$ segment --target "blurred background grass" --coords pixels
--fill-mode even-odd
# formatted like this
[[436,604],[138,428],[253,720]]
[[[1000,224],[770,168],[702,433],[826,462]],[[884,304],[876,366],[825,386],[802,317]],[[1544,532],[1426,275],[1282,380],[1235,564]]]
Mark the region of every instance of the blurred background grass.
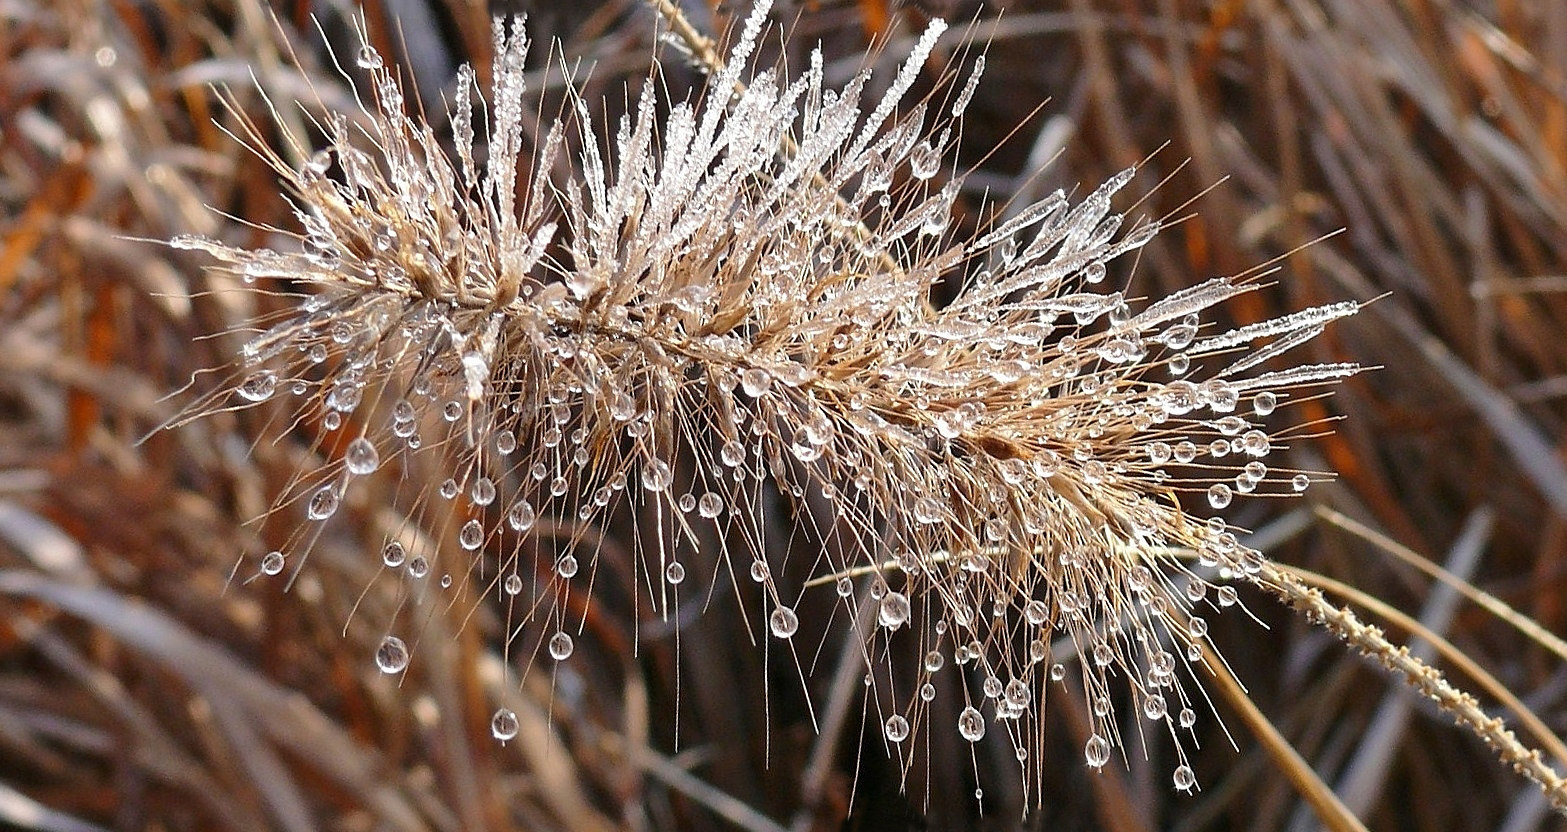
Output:
[[[862,714],[857,670],[837,664],[844,628],[818,627],[825,646],[805,684],[823,732],[816,731],[793,666],[763,656],[726,584],[673,629],[629,601],[632,573],[606,576],[573,661],[509,691],[502,681],[501,616],[477,598],[430,605],[411,672],[397,684],[368,661],[397,589],[374,580],[388,509],[367,497],[340,513],[295,587],[230,581],[238,557],[268,549],[267,530],[252,526],[310,449],[310,426],[261,444],[265,415],[236,412],[138,442],[180,405],[162,396],[236,354],[234,328],[266,306],[184,253],[139,241],[195,232],[256,246],[295,224],[269,173],[230,139],[211,84],[229,84],[250,117],[269,119],[257,87],[279,102],[316,96],[339,108],[350,102],[326,47],[352,55],[355,5],[340,1],[6,0],[0,17],[0,824],[27,829],[1015,829],[1024,809],[1009,759],[970,755],[934,730],[930,758],[903,781]],[[1331,577],[1418,618],[1511,693],[1547,733],[1567,723],[1567,664],[1549,639],[1567,620],[1567,477],[1561,450],[1567,371],[1567,4],[1513,0],[1128,0],[962,3],[823,2],[778,5],[794,36],[782,51],[793,66],[820,40],[840,82],[859,66],[872,39],[906,40],[931,13],[971,25],[990,66],[963,130],[969,229],[984,221],[983,201],[1086,188],[1154,153],[1133,187],[1150,215],[1192,214],[1149,246],[1131,293],[1151,296],[1253,266],[1345,229],[1281,261],[1275,287],[1229,305],[1241,323],[1340,298],[1382,299],[1314,344],[1319,359],[1379,365],[1305,411],[1335,433],[1291,442],[1292,464],[1340,472],[1299,500],[1253,500],[1233,514],[1276,559]],[[1522,831],[1560,827],[1539,796],[1478,743],[1322,632],[1254,593],[1245,598],[1266,629],[1237,614],[1215,621],[1215,638],[1255,703],[1315,772],[1373,829]],[[1078,757],[1087,720],[1061,695],[1050,703],[1049,791],[1024,828],[1318,829],[1282,765],[1223,703],[1234,746],[1216,729],[1193,759],[1203,792],[1183,797],[1168,787],[1169,742],[1091,777]],[[623,82],[644,75],[656,31],[649,11],[631,0],[588,5],[530,2],[538,85],[560,95],[560,71],[545,72],[546,42],[585,69],[587,100],[624,101]],[[458,61],[488,62],[488,9],[466,0],[380,0],[363,4],[370,38],[414,80],[435,123]],[[1456,604],[1394,547],[1447,566],[1539,626],[1531,636],[1470,601]],[[489,715],[500,701],[519,712],[523,734],[503,747],[488,736]],[[687,2],[688,13],[709,31],[723,31],[744,4]],[[698,80],[665,50],[675,83]]]

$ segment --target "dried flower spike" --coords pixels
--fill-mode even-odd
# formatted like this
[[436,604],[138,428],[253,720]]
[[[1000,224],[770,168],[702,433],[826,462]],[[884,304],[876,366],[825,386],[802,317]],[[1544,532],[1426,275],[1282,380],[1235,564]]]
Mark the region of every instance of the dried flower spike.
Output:
[[[398,503],[422,531],[386,541],[385,564],[417,582],[443,557],[515,602],[507,631],[525,647],[567,662],[583,622],[569,595],[588,591],[599,549],[579,545],[538,569],[524,540],[546,515],[590,526],[629,506],[658,519],[635,540],[648,595],[666,613],[687,573],[677,554],[709,527],[724,535],[733,567],[764,587],[771,636],[788,642],[800,627],[799,588],[774,577],[782,565],[763,534],[771,513],[812,528],[823,546],[811,573],[858,611],[857,586],[873,598],[872,658],[896,638],[917,641],[920,667],[890,669],[902,682],[877,690],[889,751],[906,762],[922,729],[1011,743],[1021,761],[1042,747],[1043,701],[1063,672],[1051,643],[1072,643],[1083,664],[1082,688],[1050,694],[1081,697],[1094,717],[1084,760],[1100,768],[1128,746],[1110,703],[1123,685],[1148,726],[1182,741],[1196,732],[1206,612],[1235,604],[1236,594],[1212,575],[1258,580],[1264,565],[1219,518],[1194,519],[1182,501],[1224,510],[1236,494],[1301,492],[1312,475],[1275,466],[1281,435],[1266,418],[1308,389],[1356,374],[1353,363],[1261,368],[1358,308],[1346,301],[1223,332],[1205,326],[1201,314],[1259,284],[1223,276],[1145,303],[1109,286],[1110,262],[1145,245],[1160,229],[1150,218],[1126,222],[1111,204],[1136,171],[1127,169],[1077,201],[1059,190],[969,240],[948,228],[963,176],[945,167],[953,134],[984,68],[979,58],[942,102],[904,100],[945,27],[933,22],[879,100],[867,101],[868,69],[839,89],[825,89],[820,51],[799,78],[747,68],[768,16],[760,2],[700,102],[663,102],[651,77],[605,147],[585,102],[546,131],[524,186],[524,36],[519,23],[497,19],[487,155],[472,121],[475,72],[462,68],[452,109],[456,159],[443,152],[429,126],[406,116],[398,81],[368,45],[358,59],[373,79],[373,100],[356,123],[340,113],[323,121],[329,147],[313,153],[289,135],[305,164],[296,169],[251,135],[297,199],[301,250],[285,253],[182,237],[174,245],[208,251],[245,280],[278,279],[309,291],[245,346],[233,382],[190,408],[187,416],[290,396],[296,419],[322,427],[334,452],[277,499],[276,514],[303,511],[291,546],[260,571],[299,562],[356,480],[434,460],[442,482],[402,477]],[[931,676],[948,671],[966,681],[941,695],[965,697],[957,724],[930,725]],[[388,673],[408,666],[409,646],[389,635],[375,660]],[[1173,784],[1191,791],[1197,780],[1181,752]],[[931,304],[938,280],[960,284],[951,303]],[[1197,552],[1201,570],[1177,560],[1175,551]],[[1039,766],[1021,766],[1036,796]],[[495,735],[516,734],[500,712]]]

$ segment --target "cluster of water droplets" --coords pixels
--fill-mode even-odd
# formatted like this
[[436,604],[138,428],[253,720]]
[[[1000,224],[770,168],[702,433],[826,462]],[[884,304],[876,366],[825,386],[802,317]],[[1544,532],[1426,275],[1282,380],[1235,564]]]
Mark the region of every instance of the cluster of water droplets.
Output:
[[[345,119],[326,120],[330,149],[283,173],[300,195],[303,254],[256,252],[189,237],[174,244],[210,252],[248,280],[281,276],[318,287],[292,316],[249,340],[231,386],[191,412],[290,399],[325,461],[276,506],[303,505],[303,522],[289,543],[305,551],[362,480],[380,480],[423,533],[376,542],[384,570],[421,586],[442,563],[441,589],[470,581],[508,612],[507,638],[528,638],[554,662],[571,661],[583,623],[567,614],[566,594],[587,584],[597,550],[542,550],[527,543],[542,520],[607,527],[621,511],[651,505],[664,517],[642,550],[656,601],[667,615],[697,573],[675,554],[718,530],[759,590],[770,636],[789,643],[802,629],[799,583],[772,574],[766,530],[771,521],[845,529],[812,575],[852,612],[869,592],[876,640],[916,639],[922,659],[902,701],[886,702],[883,735],[900,756],[931,713],[936,673],[957,674],[964,701],[954,729],[967,742],[1001,734],[1023,761],[1043,743],[1040,711],[1050,687],[1068,684],[1057,644],[1071,644],[1094,729],[1083,750],[1088,766],[1105,766],[1123,743],[1111,706],[1113,689],[1127,689],[1144,717],[1191,736],[1199,719],[1181,679],[1201,679],[1207,623],[1198,612],[1233,607],[1238,595],[1216,577],[1254,575],[1258,561],[1221,519],[1197,521],[1170,494],[1224,510],[1237,494],[1300,492],[1312,476],[1275,463],[1281,440],[1269,422],[1300,388],[1333,382],[1359,370],[1345,363],[1255,371],[1358,307],[1338,303],[1218,332],[1201,314],[1257,286],[1222,276],[1150,302],[1108,286],[1111,263],[1146,244],[1160,228],[1154,220],[1127,221],[1111,205],[1136,172],[1128,169],[1076,200],[1059,191],[1013,212],[975,240],[950,240],[949,221],[961,178],[941,172],[952,130],[927,127],[928,101],[898,111],[944,28],[931,25],[877,103],[865,105],[869,69],[840,89],[825,89],[819,51],[798,79],[763,70],[731,98],[661,104],[652,80],[605,149],[586,141],[566,182],[545,180],[568,129],[550,125],[529,188],[517,188],[524,38],[498,20],[489,163],[482,174],[474,161],[470,69],[460,74],[454,114],[455,162],[432,145],[431,131],[402,115],[402,92],[372,49],[359,56],[377,100],[369,129],[382,160],[356,147]],[[710,89],[736,90],[769,10],[760,2]],[[961,118],[984,68],[979,59],[943,104],[940,125]],[[382,673],[406,673],[412,654],[403,638],[387,634],[373,657]],[[957,297],[933,310],[928,289],[951,274],[964,275]],[[497,740],[517,737],[517,714],[502,707],[491,722]],[[261,557],[260,574],[282,573],[288,548]],[[569,250],[570,272],[552,272],[549,245]],[[572,115],[582,136],[599,135],[585,106]],[[1174,783],[1196,787],[1183,752]]]

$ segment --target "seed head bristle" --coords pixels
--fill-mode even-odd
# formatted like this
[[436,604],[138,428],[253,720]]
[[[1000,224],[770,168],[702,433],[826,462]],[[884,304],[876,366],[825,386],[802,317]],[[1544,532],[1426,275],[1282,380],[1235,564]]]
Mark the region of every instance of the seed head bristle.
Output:
[[[288,395],[300,422],[320,425],[333,458],[302,474],[276,506],[304,505],[289,557],[300,558],[356,482],[391,464],[401,471],[396,502],[432,542],[386,541],[385,564],[416,582],[442,557],[509,602],[508,637],[567,661],[583,622],[570,603],[602,553],[577,534],[540,568],[528,534],[546,516],[587,528],[628,507],[659,519],[636,540],[647,592],[667,615],[687,572],[679,554],[716,528],[736,569],[763,586],[771,636],[788,641],[800,628],[800,593],[835,586],[852,615],[860,584],[875,600],[871,659],[891,662],[893,639],[918,641],[919,667],[887,669],[914,682],[878,691],[889,748],[907,766],[942,671],[964,676],[958,734],[969,741],[1001,736],[1023,761],[1043,744],[1041,710],[1069,643],[1083,660],[1080,691],[1095,724],[1083,757],[1097,768],[1126,746],[1111,705],[1119,684],[1145,719],[1180,740],[1196,732],[1206,608],[1230,607],[1237,595],[1216,576],[1256,579],[1262,562],[1221,519],[1194,519],[1182,500],[1226,508],[1235,494],[1300,492],[1312,475],[1269,468],[1281,435],[1265,419],[1303,388],[1334,383],[1359,367],[1326,363],[1245,375],[1358,307],[1344,302],[1208,335],[1201,314],[1258,284],[1222,276],[1146,304],[1107,287],[1110,261],[1141,249],[1160,229],[1155,219],[1124,220],[1111,206],[1136,170],[1119,173],[1075,203],[1059,190],[970,241],[948,227],[962,175],[939,176],[954,131],[903,100],[945,26],[932,23],[882,99],[866,104],[867,69],[839,89],[825,88],[819,52],[798,79],[765,69],[739,84],[767,20],[765,2],[751,15],[705,100],[665,102],[651,80],[604,148],[585,104],[550,126],[522,189],[525,40],[520,22],[497,19],[487,154],[471,120],[472,70],[458,73],[452,158],[425,123],[407,116],[396,76],[367,45],[358,60],[373,82],[362,114],[325,118],[327,146],[295,169],[251,135],[298,202],[300,251],[283,253],[184,237],[174,245],[205,250],[246,280],[281,279],[305,289],[296,309],[245,344],[232,383],[191,407],[189,416]],[[825,542],[805,589],[783,580],[765,531],[781,512]],[[408,645],[390,636],[376,659],[390,673],[407,667]],[[947,112],[959,119],[982,70],[982,60],[966,75]],[[957,296],[933,306],[930,287],[956,276]],[[1187,791],[1197,784],[1180,751],[1175,785]],[[1025,786],[1038,795],[1038,766],[1023,764]],[[570,152],[573,174],[559,174],[553,157]]]

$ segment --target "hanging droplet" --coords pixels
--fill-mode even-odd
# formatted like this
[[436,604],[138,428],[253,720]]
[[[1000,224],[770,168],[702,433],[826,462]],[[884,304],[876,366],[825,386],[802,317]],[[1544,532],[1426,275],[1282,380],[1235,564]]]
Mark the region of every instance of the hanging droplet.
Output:
[[340,498],[335,485],[328,485],[322,487],[313,494],[307,506],[307,516],[313,520],[324,520],[332,516],[338,508]]
[[382,641],[375,654],[375,660],[378,667],[383,673],[391,674],[403,671],[408,665],[410,656],[406,643],[401,639],[395,636],[387,636]]
[[466,550],[472,551],[477,549],[482,545],[484,538],[484,530],[482,524],[477,520],[468,520],[459,531],[459,544]]
[[643,485],[647,490],[657,492],[666,490],[672,482],[672,475],[668,464],[662,460],[653,459],[648,461],[643,468],[641,477]]
[[502,708],[497,710],[492,718],[491,727],[492,736],[503,742],[509,741],[517,736],[520,728],[517,715],[510,709]]
[[1223,509],[1229,506],[1232,500],[1232,491],[1230,487],[1222,483],[1216,483],[1207,490],[1208,501],[1213,508],[1218,509]]
[[758,368],[751,368],[744,371],[741,376],[741,386],[745,393],[754,398],[762,396],[770,389],[772,379],[768,371]]
[[1167,712],[1167,706],[1165,698],[1162,694],[1155,693],[1149,695],[1144,699],[1143,706],[1143,710],[1146,717],[1151,720],[1158,720],[1164,718]]
[[493,481],[487,477],[479,477],[474,482],[470,490],[470,496],[473,503],[479,506],[488,506],[496,499],[496,488]]
[[699,500],[697,506],[698,513],[703,517],[710,519],[718,517],[724,509],[724,502],[722,497],[715,493],[707,492]]
[[1296,493],[1305,491],[1310,485],[1310,477],[1303,473],[1294,476],[1291,480],[1291,487]]
[[743,445],[737,441],[724,443],[720,450],[720,456],[722,463],[731,468],[738,467],[744,462],[745,456],[745,451]]
[[345,466],[349,472],[355,475],[367,475],[374,472],[378,468],[380,461],[378,452],[373,444],[366,438],[362,436],[352,441],[345,450],[344,457]]
[[520,595],[524,587],[523,580],[520,575],[514,573],[507,576],[503,583],[503,590],[507,595],[514,596]]
[[507,523],[515,531],[525,531],[533,526],[536,521],[536,511],[530,502],[525,499],[521,499],[511,507],[507,515]]
[[566,554],[561,557],[556,565],[556,572],[563,578],[569,579],[575,576],[580,568],[577,559],[572,554]]
[[423,555],[417,555],[409,559],[407,569],[410,576],[416,579],[421,579],[429,575],[430,567],[428,560]]
[[909,600],[902,592],[890,592],[881,600],[878,612],[878,620],[881,625],[890,629],[896,629],[908,622],[911,612]]
[[1194,788],[1196,781],[1195,775],[1190,766],[1184,764],[1179,766],[1174,770],[1173,781],[1176,788],[1182,791],[1190,791]]
[[383,547],[382,558],[384,564],[388,567],[396,568],[402,565],[406,558],[406,551],[403,545],[397,541],[390,541]]
[[886,720],[884,731],[888,740],[895,743],[901,743],[909,736],[910,728],[909,724],[903,716],[894,714]]
[[357,57],[357,63],[361,68],[368,69],[378,69],[382,67],[382,59],[376,50],[372,47],[368,45],[360,46]]
[[764,561],[754,560],[749,569],[750,576],[753,581],[759,583],[764,583],[770,578],[770,571],[767,565]]
[[1095,734],[1090,737],[1085,746],[1085,759],[1088,765],[1094,768],[1101,768],[1108,763],[1111,751],[1111,745],[1104,737]]
[[285,563],[285,557],[281,551],[271,551],[264,556],[261,561],[260,569],[263,574],[270,575],[277,575],[283,570]]
[[1277,403],[1277,396],[1271,392],[1265,391],[1257,394],[1253,400],[1253,408],[1255,413],[1260,416],[1266,416],[1272,413],[1276,409]]
[[665,573],[665,577],[668,583],[672,585],[679,585],[686,579],[686,571],[684,566],[678,562],[671,562],[666,566]]
[[554,634],[548,641],[548,650],[551,656],[558,661],[568,659],[574,651],[574,641],[570,635],[562,631]]
[[261,370],[247,376],[235,390],[241,397],[253,402],[258,402],[268,399],[275,393],[277,385],[277,374],[271,370]]
[[961,711],[958,721],[958,729],[961,737],[971,742],[976,742],[984,737],[986,730],[986,725],[982,714],[972,706],[967,706]]
[[770,631],[778,638],[787,639],[793,636],[798,629],[799,623],[797,615],[790,607],[780,606],[770,615],[769,621]]

